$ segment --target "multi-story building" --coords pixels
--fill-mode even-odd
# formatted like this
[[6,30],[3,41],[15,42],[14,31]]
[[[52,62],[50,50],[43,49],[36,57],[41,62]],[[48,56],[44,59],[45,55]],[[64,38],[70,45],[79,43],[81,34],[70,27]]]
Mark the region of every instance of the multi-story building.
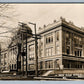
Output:
[[[46,26],[45,27],[45,24],[43,28],[39,28],[39,34],[41,35],[41,39],[38,39],[38,65],[40,70],[44,70],[57,69],[64,69],[62,68],[66,69],[66,68],[68,69],[73,68],[73,69],[77,68],[82,69],[84,68],[84,30],[83,28],[79,28],[72,23],[73,22],[68,22],[63,18],[60,19],[60,20],[56,22],[55,20],[54,23],[50,24]],[[28,47],[29,45],[29,50],[28,52],[33,54],[29,54],[29,62],[28,60],[29,68],[30,70],[34,70],[35,69],[34,64],[35,66],[35,58],[34,49],[35,49],[34,45],[34,41],[30,40],[32,41],[27,44],[29,44]]]
[[[39,32],[38,33],[41,37],[41,39],[38,39],[38,51],[37,49],[38,53],[38,70],[47,70],[54,69],[52,70],[59,69],[74,69],[78,68],[80,69],[84,69],[84,29],[82,28],[80,28],[76,26],[71,22],[67,22],[64,18],[61,17],[59,21],[55,21],[51,24],[50,24],[46,26],[45,24],[43,28],[39,28]],[[35,42],[34,38],[28,38],[27,41],[27,61],[28,71],[34,71],[35,69]],[[15,52],[16,49],[17,53],[15,56],[13,52],[12,54],[13,55],[8,55],[8,58],[11,58],[9,64],[10,65],[12,66],[12,70],[14,65],[17,70],[17,60],[18,62],[17,58],[19,49],[17,45],[16,44],[12,44],[15,42],[13,41],[11,45],[13,45],[17,46],[13,48],[11,47],[10,46],[9,52],[10,54],[12,51],[10,53],[10,50],[13,50]],[[26,65],[25,61],[26,59],[24,55],[24,58],[20,58],[24,60],[24,64],[22,60],[20,60],[21,62],[21,66],[23,69],[23,66],[26,67],[25,65]],[[24,44],[24,52],[25,50],[25,42]]]

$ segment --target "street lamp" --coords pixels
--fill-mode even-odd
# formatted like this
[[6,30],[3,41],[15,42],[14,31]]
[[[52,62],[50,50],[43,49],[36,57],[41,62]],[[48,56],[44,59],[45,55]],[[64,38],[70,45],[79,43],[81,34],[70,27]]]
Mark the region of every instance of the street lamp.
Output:
[[30,24],[34,25],[35,31],[35,58],[36,58],[35,62],[35,66],[36,72],[35,71],[37,77],[38,75],[38,61],[37,48],[37,41],[36,28],[36,23],[27,22]]

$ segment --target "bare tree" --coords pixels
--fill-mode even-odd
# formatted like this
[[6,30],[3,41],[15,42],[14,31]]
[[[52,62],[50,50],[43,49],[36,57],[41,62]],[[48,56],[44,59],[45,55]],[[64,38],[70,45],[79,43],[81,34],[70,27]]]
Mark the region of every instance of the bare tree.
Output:
[[[14,19],[14,16],[15,16],[15,11],[14,11],[14,8],[13,5],[10,4],[7,4],[7,3],[2,3],[0,4],[0,37],[2,36],[2,38],[0,38],[1,39],[3,38],[4,40],[7,40],[8,39],[9,40],[9,38],[7,38],[6,34],[7,35],[7,33],[12,33],[11,29],[12,30],[12,27],[9,26],[7,26],[7,24],[9,20],[10,22],[12,22],[12,20]],[[2,44],[5,45],[5,43]],[[9,35],[9,34],[8,35]],[[5,36],[6,36],[6,37]],[[4,37],[4,38],[3,37]],[[11,38],[10,38],[11,39]],[[2,41],[2,40],[1,40]],[[4,41],[3,41],[4,42]],[[6,43],[7,44],[7,43]]]
[[8,18],[8,16],[6,14],[7,9],[9,8],[9,4],[0,4],[0,17],[4,17]]
[[14,13],[13,6],[10,4],[0,4],[0,19],[3,21],[0,21],[0,25],[1,23],[2,25],[6,23],[6,21],[11,19],[12,17],[13,19]]

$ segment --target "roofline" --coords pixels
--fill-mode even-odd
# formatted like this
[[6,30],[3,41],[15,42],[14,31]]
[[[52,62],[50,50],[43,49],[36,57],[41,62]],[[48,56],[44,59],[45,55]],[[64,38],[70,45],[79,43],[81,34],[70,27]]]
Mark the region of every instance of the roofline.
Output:
[[84,30],[83,29],[76,26],[73,24],[68,23],[70,22],[63,21],[62,24],[63,27],[67,27],[73,30],[84,34]]
[[38,34],[42,34],[46,32],[56,28],[60,26],[64,26],[69,27],[69,28],[75,30],[73,31],[77,31],[81,33],[84,33],[84,29],[78,27],[74,25],[71,21],[69,22],[68,22],[63,18],[62,18],[58,21],[48,25],[46,27],[40,28],[43,30],[39,30],[38,33]]

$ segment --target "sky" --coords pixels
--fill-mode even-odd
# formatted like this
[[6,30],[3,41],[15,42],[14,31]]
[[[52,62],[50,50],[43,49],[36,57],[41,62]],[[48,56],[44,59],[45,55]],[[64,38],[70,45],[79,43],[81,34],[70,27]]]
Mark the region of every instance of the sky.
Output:
[[67,20],[68,21],[72,21],[76,26],[80,27],[84,26],[84,21],[83,16],[84,18],[84,13],[83,8],[84,10],[84,4],[14,4],[16,9],[16,12],[18,12],[18,16],[19,15],[16,21],[17,23],[17,21],[21,21],[26,23],[31,22],[33,22],[37,24],[37,29],[38,31],[38,27],[43,27],[44,23],[46,25],[53,23],[53,20],[59,20],[59,19],[61,16]]
[[84,10],[84,4],[11,4],[14,5],[16,10],[15,10],[18,14],[19,15],[16,20],[17,21],[30,22],[28,21],[33,22],[34,22],[38,25],[36,26],[41,26],[41,28],[44,24],[48,24],[53,22],[53,20],[56,20],[54,19],[58,20],[61,16],[65,18],[66,18],[67,21],[71,21],[70,20],[74,22],[74,24],[75,24],[80,27],[80,26],[84,26],[84,22],[82,21],[84,21],[83,16],[84,18],[84,13],[83,8]]
[[[39,27],[43,27],[44,23],[45,25],[52,24],[54,20],[58,20],[57,21],[59,20],[61,16],[67,20],[65,21],[72,21],[76,26],[80,27],[84,27],[84,4],[9,4],[13,6],[13,10],[15,11],[9,14],[11,15],[15,13],[16,15],[12,20],[11,18],[9,22],[9,20],[5,20],[7,21],[7,26],[12,27],[10,28],[15,27],[18,25],[18,22],[22,22],[26,23],[31,22],[36,23],[37,27],[37,31]],[[8,40],[8,38],[4,38],[0,37],[0,38],[3,40],[1,41]],[[32,29],[32,30],[35,28],[31,25],[29,25]],[[6,30],[1,30],[0,32],[2,32]],[[10,36],[10,34],[5,34],[8,35]]]

